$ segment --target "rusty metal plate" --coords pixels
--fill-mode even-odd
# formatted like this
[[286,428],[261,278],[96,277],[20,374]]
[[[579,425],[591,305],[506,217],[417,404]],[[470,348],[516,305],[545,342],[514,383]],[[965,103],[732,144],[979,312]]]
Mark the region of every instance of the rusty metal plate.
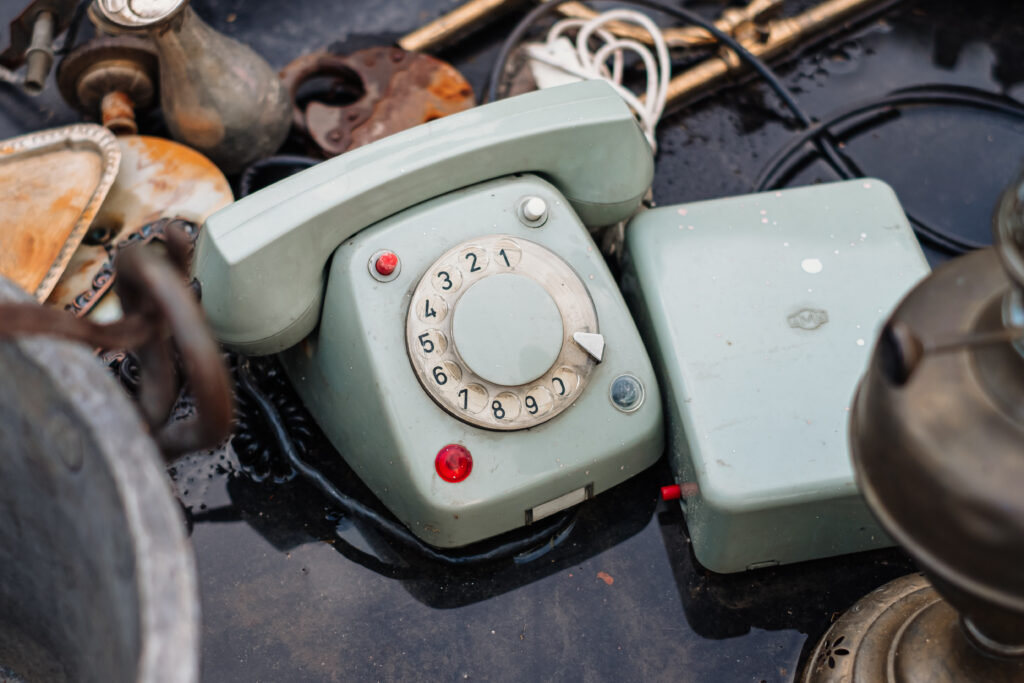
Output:
[[[346,55],[318,52],[300,57],[286,66],[280,75],[294,104],[294,125],[309,135],[325,156],[334,156],[405,129],[473,107],[475,100],[472,88],[463,76],[450,64],[425,54],[409,52],[393,47],[373,47]],[[357,99],[349,104],[329,104],[313,100],[304,106],[297,102],[300,86],[316,77],[331,77],[344,84]]]
[[[200,225],[209,215],[233,201],[230,185],[218,168],[207,158],[189,147],[163,138],[129,135],[117,137],[122,157],[122,163],[105,202],[99,210],[85,240],[74,253],[48,300],[49,304],[71,310],[80,316],[89,313],[102,300],[102,306],[107,309],[104,319],[119,317],[120,309],[113,293],[103,296],[112,283],[113,275],[112,264],[119,245],[134,240],[145,227],[164,217],[175,216]],[[149,235],[140,235],[148,241]]]
[[0,272],[42,302],[54,287],[82,239],[113,183],[121,158],[121,151],[114,136],[103,127],[92,124],[78,124],[0,141],[0,186],[5,189],[0,204]]

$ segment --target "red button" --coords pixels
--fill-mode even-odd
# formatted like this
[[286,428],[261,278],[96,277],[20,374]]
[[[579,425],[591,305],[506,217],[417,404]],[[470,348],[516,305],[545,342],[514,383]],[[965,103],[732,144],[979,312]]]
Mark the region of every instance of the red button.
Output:
[[662,500],[668,501],[682,499],[682,489],[680,485],[669,485],[661,487],[661,494]]
[[398,262],[398,258],[396,254],[392,252],[386,252],[378,257],[375,263],[375,268],[378,273],[383,276],[390,276],[396,269]]
[[457,444],[449,444],[442,448],[438,453],[435,459],[435,468],[439,476],[444,480],[455,483],[460,482],[468,477],[472,469],[472,457],[467,448]]

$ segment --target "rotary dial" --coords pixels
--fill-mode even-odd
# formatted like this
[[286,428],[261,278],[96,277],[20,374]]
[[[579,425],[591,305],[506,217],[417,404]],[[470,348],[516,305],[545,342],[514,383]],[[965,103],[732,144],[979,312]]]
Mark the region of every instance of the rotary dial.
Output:
[[598,333],[597,315],[587,289],[571,267],[553,253],[533,242],[505,235],[491,235],[465,242],[446,252],[428,268],[413,292],[406,324],[408,354],[420,382],[435,401],[451,414],[473,425],[499,430],[516,430],[539,425],[567,409],[582,392],[594,366],[603,354],[603,339]]

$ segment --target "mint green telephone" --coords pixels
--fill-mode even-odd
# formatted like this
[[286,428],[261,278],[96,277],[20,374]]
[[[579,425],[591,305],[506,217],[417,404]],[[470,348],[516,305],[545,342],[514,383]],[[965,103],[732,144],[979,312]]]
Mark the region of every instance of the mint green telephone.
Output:
[[658,387],[646,350],[615,283],[584,225],[607,225],[630,217],[648,188],[654,170],[650,150],[628,107],[605,82],[584,82],[523,95],[425,124],[337,157],[240,200],[209,218],[198,242],[194,268],[211,325],[223,343],[249,354],[277,353],[308,408],[345,459],[390,510],[424,541],[443,548],[465,545],[536,521],[609,488],[653,464],[663,450],[662,408]]

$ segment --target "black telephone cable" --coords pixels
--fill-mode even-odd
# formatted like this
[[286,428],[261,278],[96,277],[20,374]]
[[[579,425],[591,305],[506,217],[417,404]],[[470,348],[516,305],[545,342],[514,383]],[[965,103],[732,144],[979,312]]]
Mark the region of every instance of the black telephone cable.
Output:
[[[774,190],[799,163],[799,157],[794,158],[806,143],[836,126],[862,117],[897,116],[902,108],[939,106],[972,108],[1001,114],[1024,120],[1024,105],[1015,100],[970,87],[929,84],[896,90],[883,97],[871,99],[837,111],[795,136],[772,157],[756,181],[756,191]],[[927,225],[921,220],[906,212],[917,233],[932,245],[952,254],[960,254],[986,246]]]
[[[757,182],[757,191],[768,189],[770,181],[779,174],[779,169],[795,152],[811,142],[841,179],[851,179],[863,175],[850,159],[839,153],[830,130],[832,126],[862,114],[916,104],[976,107],[1024,118],[1024,106],[1010,98],[1003,98],[974,88],[930,85],[903,89],[889,95],[837,113],[823,122],[815,122],[806,114],[771,68],[711,22],[689,10],[671,6],[659,0],[624,0],[625,3],[656,10],[680,20],[704,28],[721,44],[731,49],[762,77],[805,129],[775,155]],[[511,53],[535,24],[568,0],[552,0],[532,10],[518,23],[503,45],[491,73],[487,90],[489,101],[500,99],[499,91]],[[916,234],[931,245],[953,256],[986,246],[930,225],[906,211]]]
[[[721,44],[732,50],[764,79],[804,128],[812,126],[813,122],[773,71],[760,59],[754,55],[733,37],[719,29],[715,24],[692,11],[670,5],[660,0],[624,0],[624,4],[639,6],[659,11],[685,23],[696,25],[707,31]],[[517,24],[504,42],[489,76],[486,102],[501,99],[499,92],[509,60],[514,49],[523,39],[528,31],[540,20],[553,12],[560,6],[572,0],[551,0],[534,8]],[[855,177],[855,171],[834,146],[823,140],[817,140],[821,153],[841,178]]]
[[401,524],[388,518],[344,493],[320,472],[301,458],[275,405],[257,386],[246,359],[240,357],[237,369],[240,387],[256,405],[283,454],[295,469],[347,515],[372,524],[379,532],[413,550],[426,559],[452,566],[463,566],[512,558],[547,543],[552,542],[571,527],[577,516],[573,510],[555,516],[549,521],[537,525],[537,529],[529,534],[495,546],[485,551],[467,555],[449,554],[426,544]]

